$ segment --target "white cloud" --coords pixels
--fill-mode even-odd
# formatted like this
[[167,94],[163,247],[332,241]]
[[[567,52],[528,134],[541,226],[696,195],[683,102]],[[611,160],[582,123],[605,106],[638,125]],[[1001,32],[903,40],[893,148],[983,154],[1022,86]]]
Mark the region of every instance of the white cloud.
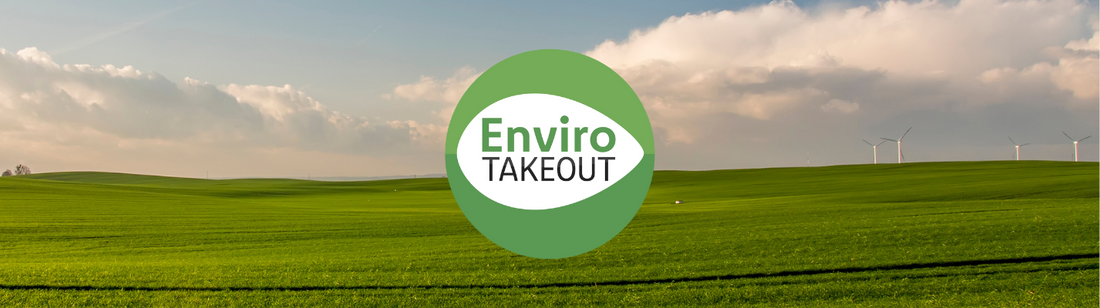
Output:
[[[414,120],[406,120],[404,121],[386,121],[390,126],[399,129],[406,129],[410,130],[411,140],[418,143],[431,145],[442,146],[445,142],[447,128],[446,124],[440,125],[429,123],[420,123]],[[450,108],[453,112],[453,107]]]
[[1100,83],[1100,62],[1096,56],[1090,57],[1080,57],[1064,58],[1059,60],[1059,65],[1052,70],[1051,77],[1053,82],[1061,89],[1072,91],[1076,97],[1083,99],[1081,102],[1091,101],[1093,104],[1100,95],[1098,87]]
[[[287,121],[287,116],[303,112],[314,112],[324,115],[329,122],[336,123],[356,121],[354,119],[330,111],[318,102],[304,93],[295,89],[288,84],[282,87],[270,86],[229,84],[224,86],[219,86],[218,89],[234,97],[238,102],[252,106],[265,115],[270,117],[274,120],[283,122]],[[186,77],[185,82],[192,84],[202,83]]]
[[445,138],[446,124],[449,122],[455,108],[462,96],[469,87],[480,75],[477,71],[470,67],[463,67],[457,71],[450,77],[444,80],[439,80],[429,76],[421,76],[417,82],[399,85],[391,92],[381,96],[386,99],[398,99],[413,102],[423,101],[440,103],[444,104],[439,109],[431,112],[445,124],[438,127],[433,127],[421,125],[415,126],[425,128],[419,131],[422,140],[441,140]]
[[845,114],[851,113],[855,112],[859,110],[859,103],[851,102],[839,99],[831,99],[825,104],[821,106],[822,110],[831,112],[835,112]]
[[[1100,32],[1095,11],[1074,0],[964,0],[956,2],[884,2],[875,6],[807,11],[783,1],[738,10],[674,16],[651,28],[635,30],[624,41],[605,41],[586,53],[616,70],[634,89],[648,110],[658,142],[659,168],[696,169],[801,165],[811,155],[815,164],[865,162],[861,139],[873,140],[915,125],[906,153],[912,160],[965,159],[953,149],[981,147],[973,142],[1011,133],[1043,149],[1041,136],[1048,130],[1061,143],[1060,130],[1096,131],[1100,80]],[[176,83],[148,70],[112,65],[57,64],[48,53],[30,47],[14,53],[0,49],[0,145],[0,155],[47,170],[90,169],[185,174],[205,164],[237,174],[276,175],[307,173],[315,166],[339,170],[328,175],[357,175],[414,171],[439,172],[442,168],[438,156],[454,106],[480,73],[468,66],[445,78],[426,76],[395,87],[382,97],[400,104],[407,116],[397,119],[357,116],[334,111],[293,85],[213,84],[189,78]],[[284,170],[273,167],[289,160],[299,163]],[[1065,158],[1052,144],[1049,158]],[[180,162],[179,167],[164,167],[167,161]]]
[[[916,2],[888,1],[876,5],[839,9],[830,6],[807,12],[786,0],[737,10],[674,16],[651,28],[634,30],[626,40],[603,42],[585,53],[617,71],[633,88],[647,109],[658,142],[659,168],[690,169],[803,165],[810,155],[817,164],[864,163],[861,138],[873,140],[915,126],[907,154],[913,160],[998,159],[1002,156],[961,156],[960,148],[974,149],[987,140],[1001,140],[1009,133],[1037,142],[1060,142],[1060,130],[1097,130],[1099,34],[1096,13],[1075,0],[964,0],[947,2],[929,1]],[[429,76],[397,88],[387,97],[443,103],[441,113],[449,115],[455,101],[477,75],[462,71],[443,81]],[[1056,145],[1045,146],[1047,159],[1064,158]],[[1043,141],[1040,136],[1059,137]]]
[[1096,51],[1100,50],[1100,21],[1095,15],[1090,17],[1090,21],[1093,31],[1093,35],[1087,40],[1083,38],[1078,40],[1072,41],[1068,43],[1064,46],[1066,49],[1084,51]]
[[605,41],[587,54],[618,70],[653,61],[661,61],[694,68],[735,66],[773,68],[783,66],[817,66],[833,63],[869,70],[881,69],[896,72],[933,74],[939,72],[975,74],[991,67],[1030,64],[1045,59],[1042,49],[1049,46],[1061,46],[1080,37],[1080,27],[1084,21],[1085,4],[1069,0],[1040,1],[964,0],[955,5],[936,1],[907,2],[887,1],[874,8],[864,6],[840,10],[827,10],[817,13],[805,12],[790,1],[778,1],[737,11],[706,12],[669,18],[656,27],[632,32],[629,38],[623,42]]
[[402,125],[411,129],[414,141],[429,144],[441,145],[445,142],[447,127],[454,110],[462,96],[469,87],[480,75],[477,71],[470,67],[463,67],[454,73],[451,77],[441,80],[428,76],[421,76],[417,82],[399,85],[390,93],[384,94],[382,98],[392,100],[403,100],[411,102],[428,102],[441,103],[434,110],[430,111],[441,124],[423,123],[411,120],[401,121],[389,121],[389,125]]
[[6,124],[0,127],[0,137],[14,144],[37,144],[41,149],[54,148],[42,142],[53,142],[57,146],[87,142],[103,145],[83,138],[118,139],[113,144],[119,147],[131,144],[191,146],[232,150],[276,148],[376,156],[401,155],[402,149],[435,148],[423,135],[431,133],[433,126],[409,121],[369,121],[364,117],[351,116],[330,110],[313,98],[289,85],[271,86],[229,84],[217,86],[189,78],[178,84],[154,73],[141,71],[130,66],[59,65],[46,53],[32,47],[13,53],[0,48],[0,120]]
[[458,70],[453,76],[443,80],[437,80],[436,78],[428,76],[421,76],[419,81],[413,83],[400,85],[394,88],[392,93],[383,96],[388,99],[397,98],[412,101],[428,101],[441,102],[451,104],[457,104],[465,91],[480,75],[473,68],[465,67]]
[[[586,53],[619,72],[635,89],[646,106],[659,137],[668,143],[691,143],[734,122],[749,119],[783,123],[788,127],[813,127],[823,120],[822,111],[869,118],[896,117],[919,110],[954,110],[958,112],[1008,104],[1034,104],[1054,108],[1096,108],[1098,77],[1096,17],[1088,15],[1084,4],[1069,0],[964,0],[957,3],[887,1],[876,6],[806,12],[788,0],[734,11],[709,12],[671,17],[655,27],[633,31],[625,41],[605,41]],[[1088,22],[1094,27],[1092,34],[1081,30]],[[722,117],[726,120],[700,121],[704,117]]]

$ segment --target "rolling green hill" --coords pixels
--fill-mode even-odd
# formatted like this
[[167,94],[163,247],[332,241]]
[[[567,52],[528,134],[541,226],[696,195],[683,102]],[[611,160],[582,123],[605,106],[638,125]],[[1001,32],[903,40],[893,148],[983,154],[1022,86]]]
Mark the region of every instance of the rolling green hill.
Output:
[[640,213],[618,237],[592,252],[568,259],[543,260],[517,256],[488,242],[465,219],[451,195],[445,178],[356,182],[325,182],[268,179],[208,180],[90,172],[54,173],[0,178],[0,306],[276,306],[571,305],[952,306],[956,305],[1097,307],[1100,242],[1100,166],[1096,163],[1011,161],[893,164],[708,171],[658,171]]

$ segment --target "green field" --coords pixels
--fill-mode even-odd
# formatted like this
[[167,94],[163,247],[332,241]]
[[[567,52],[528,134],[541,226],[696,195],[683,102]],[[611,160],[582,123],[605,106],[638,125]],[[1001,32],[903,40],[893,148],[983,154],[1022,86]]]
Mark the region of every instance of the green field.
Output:
[[445,178],[359,182],[323,182],[292,180],[204,180],[101,173],[56,173],[0,178],[0,307],[41,306],[359,306],[489,305],[494,306],[560,305],[869,306],[972,306],[1097,307],[1100,294],[1100,229],[1100,166],[1096,163],[1010,161],[894,164],[688,172],[656,171],[648,197],[637,216],[619,236],[594,251],[569,259],[543,260],[515,255],[492,244],[467,222],[450,194]]

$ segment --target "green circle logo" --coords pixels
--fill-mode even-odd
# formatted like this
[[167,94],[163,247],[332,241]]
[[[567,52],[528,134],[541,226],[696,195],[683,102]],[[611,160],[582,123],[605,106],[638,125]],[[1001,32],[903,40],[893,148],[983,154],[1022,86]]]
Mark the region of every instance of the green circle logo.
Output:
[[575,256],[599,247],[617,235],[635,216],[648,191],[654,167],[653,135],[648,116],[634,91],[618,74],[598,61],[581,54],[560,50],[536,50],[515,55],[496,64],[482,74],[464,94],[455,110],[448,128],[445,157],[449,183],[456,201],[467,218],[484,236],[503,248],[525,256],[548,259]]

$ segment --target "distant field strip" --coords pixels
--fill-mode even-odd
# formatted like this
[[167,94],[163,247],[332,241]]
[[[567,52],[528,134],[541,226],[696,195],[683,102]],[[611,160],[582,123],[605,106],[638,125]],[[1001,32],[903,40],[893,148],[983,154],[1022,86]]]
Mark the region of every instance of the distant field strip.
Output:
[[323,182],[296,180],[206,180],[103,173],[59,173],[0,178],[0,288],[0,307],[64,306],[93,307],[112,306],[561,306],[626,305],[649,306],[997,306],[1089,307],[1100,305],[1100,167],[1095,163],[1008,161],[862,165],[806,168],[657,172],[642,210],[619,236],[592,252],[568,259],[542,260],[515,255],[486,240],[467,221],[453,200],[445,179],[408,179],[362,182]]

